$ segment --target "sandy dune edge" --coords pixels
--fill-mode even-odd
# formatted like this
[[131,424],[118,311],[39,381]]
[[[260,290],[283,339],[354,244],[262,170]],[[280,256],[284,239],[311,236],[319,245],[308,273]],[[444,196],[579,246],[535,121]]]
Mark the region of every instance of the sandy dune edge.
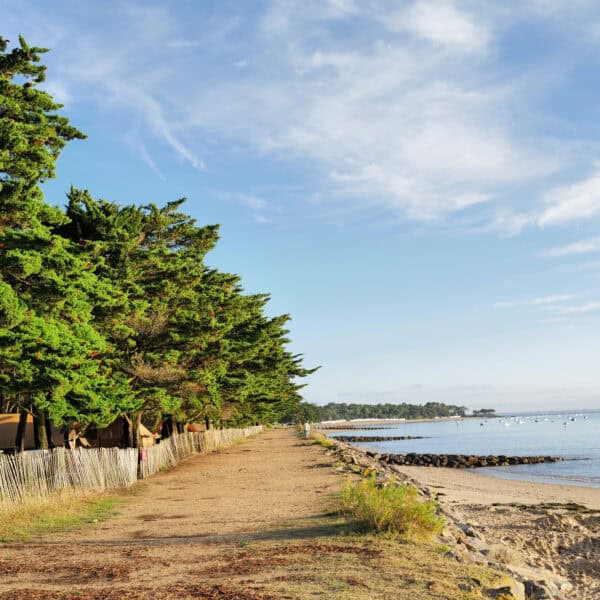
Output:
[[464,470],[418,467],[404,467],[397,469],[438,495],[438,499],[458,517],[481,531],[488,542],[502,547],[509,561],[515,564],[523,563],[537,569],[545,569],[568,579],[574,586],[572,597],[581,600],[600,599],[600,489],[501,479]]

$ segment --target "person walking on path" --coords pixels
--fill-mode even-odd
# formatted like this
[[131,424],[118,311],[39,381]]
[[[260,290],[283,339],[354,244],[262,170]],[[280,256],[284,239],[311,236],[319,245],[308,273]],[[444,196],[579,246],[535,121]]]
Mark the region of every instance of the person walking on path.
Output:
[[304,427],[305,437],[307,440],[310,436],[310,424],[307,422],[305,422]]

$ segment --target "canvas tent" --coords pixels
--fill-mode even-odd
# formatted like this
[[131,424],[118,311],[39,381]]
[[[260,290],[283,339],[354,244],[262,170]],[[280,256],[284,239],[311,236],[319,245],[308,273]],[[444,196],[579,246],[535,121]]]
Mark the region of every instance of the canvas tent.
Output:
[[[20,415],[17,413],[5,413],[0,415],[0,448],[5,450],[14,448],[15,444],[17,431]],[[32,415],[28,415],[27,418],[24,439],[24,447],[26,450],[35,448],[33,421]]]
[[[115,420],[112,424],[104,428],[96,430],[96,445],[99,447],[122,447],[127,445],[127,424],[124,418],[120,417]],[[140,447],[149,447],[155,445],[155,436],[142,424],[139,425]]]

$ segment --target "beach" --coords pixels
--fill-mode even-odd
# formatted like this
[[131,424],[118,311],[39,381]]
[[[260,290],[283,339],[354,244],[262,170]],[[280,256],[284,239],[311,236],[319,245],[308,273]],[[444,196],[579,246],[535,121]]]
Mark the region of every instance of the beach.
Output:
[[499,551],[497,547],[501,545],[503,557],[510,566],[517,569],[543,569],[568,580],[574,587],[568,596],[580,600],[600,599],[600,489],[593,488],[502,479],[458,469],[418,467],[397,467],[396,470],[415,480],[435,494],[443,507],[451,512],[462,522],[481,532],[487,544]]

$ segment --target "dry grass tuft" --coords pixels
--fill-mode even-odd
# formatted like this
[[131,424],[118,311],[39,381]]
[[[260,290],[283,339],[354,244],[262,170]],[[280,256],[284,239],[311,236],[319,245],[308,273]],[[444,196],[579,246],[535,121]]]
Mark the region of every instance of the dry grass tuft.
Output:
[[118,499],[114,496],[85,494],[70,490],[66,490],[46,499],[28,499],[23,504],[15,505],[0,506],[0,542],[7,542],[26,541],[45,533],[53,531],[76,527],[106,519],[114,513],[114,506]]
[[341,508],[344,515],[357,523],[361,530],[387,534],[399,535],[406,539],[415,540],[424,540],[441,533],[445,525],[445,520],[438,512],[438,504],[432,500],[421,500],[415,486],[400,484],[392,482],[380,487],[372,476],[356,482],[349,481],[342,490],[340,497]]
[[507,546],[500,544],[497,544],[490,546],[488,556],[492,560],[505,564],[511,565],[509,564],[518,565],[523,564],[523,558],[520,553]]
[[335,446],[334,442],[322,433],[318,432],[313,432],[310,434],[310,438],[313,442],[313,444],[320,445],[326,448],[331,448]]

